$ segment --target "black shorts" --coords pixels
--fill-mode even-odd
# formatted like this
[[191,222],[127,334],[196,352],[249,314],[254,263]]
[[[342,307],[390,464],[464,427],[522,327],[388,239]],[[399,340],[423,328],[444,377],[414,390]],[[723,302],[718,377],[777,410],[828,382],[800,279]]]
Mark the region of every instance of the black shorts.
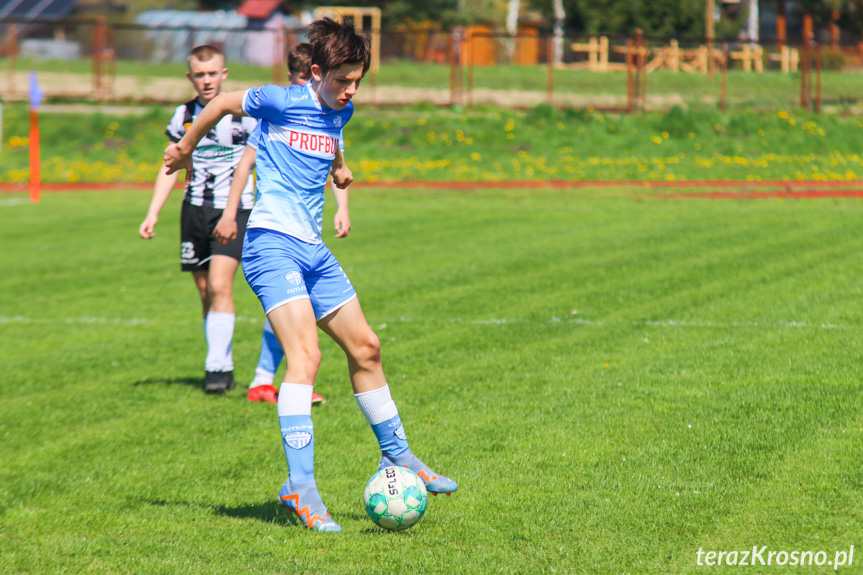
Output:
[[197,271],[209,269],[209,260],[216,255],[225,255],[241,261],[243,241],[251,209],[238,209],[236,218],[237,222],[237,237],[225,246],[221,245],[212,234],[222,215],[223,210],[210,207],[195,206],[183,201],[181,213],[181,271]]

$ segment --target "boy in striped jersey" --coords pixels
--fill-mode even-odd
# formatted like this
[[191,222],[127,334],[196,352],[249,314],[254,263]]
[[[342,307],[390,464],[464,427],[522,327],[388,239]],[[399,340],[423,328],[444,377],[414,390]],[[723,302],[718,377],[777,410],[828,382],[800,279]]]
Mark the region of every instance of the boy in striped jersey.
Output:
[[[205,365],[205,392],[221,393],[234,388],[232,346],[235,318],[232,294],[233,282],[241,256],[242,243],[239,239],[221,246],[212,234],[225,206],[233,176],[249,137],[257,124],[254,119],[234,114],[224,118],[204,135],[192,154],[193,163],[185,189],[181,214],[181,270],[191,272],[201,300],[207,346]],[[171,142],[179,142],[206,105],[220,93],[222,83],[228,74],[222,52],[213,46],[198,46],[189,55],[187,75],[197,94],[196,98],[177,107],[166,131]],[[138,228],[143,239],[153,239],[159,214],[177,180],[177,173],[168,173],[163,167],[158,174],[147,216]],[[237,215],[238,226],[244,230],[253,204],[253,182],[246,178]]]

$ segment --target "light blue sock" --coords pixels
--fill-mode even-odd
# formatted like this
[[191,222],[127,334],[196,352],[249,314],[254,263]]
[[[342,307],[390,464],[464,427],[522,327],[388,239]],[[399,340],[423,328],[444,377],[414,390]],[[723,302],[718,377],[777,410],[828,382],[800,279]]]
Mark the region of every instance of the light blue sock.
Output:
[[314,482],[314,429],[312,420],[310,415],[286,415],[279,417],[283,447],[285,452],[291,484],[298,484]]
[[382,453],[388,456],[398,464],[397,458],[401,455],[412,455],[409,449],[408,442],[399,416],[397,413],[395,416],[381,423],[371,426],[379,442]]
[[264,326],[262,335],[261,350],[257,368],[271,374],[275,374],[284,356],[282,348],[271,327],[269,320],[266,320]]
[[406,453],[410,453],[406,437],[397,408],[392,399],[388,384],[378,389],[355,394],[355,398],[360,408],[374,432],[383,453],[388,456],[394,457]]

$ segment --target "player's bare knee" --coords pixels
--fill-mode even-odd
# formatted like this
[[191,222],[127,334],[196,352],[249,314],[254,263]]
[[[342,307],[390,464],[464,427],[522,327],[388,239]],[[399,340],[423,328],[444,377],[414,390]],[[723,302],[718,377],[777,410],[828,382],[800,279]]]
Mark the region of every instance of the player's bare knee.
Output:
[[287,370],[286,375],[293,383],[308,384],[313,384],[317,375],[321,361],[321,354],[319,350],[315,349],[309,349],[301,352],[293,353],[287,356]]
[[362,367],[367,368],[380,365],[381,361],[381,347],[379,338],[373,331],[369,330],[367,334],[352,350],[354,360]]
[[208,286],[208,291],[212,300],[217,300],[231,297],[232,287],[232,282],[222,278],[212,278],[211,276]]

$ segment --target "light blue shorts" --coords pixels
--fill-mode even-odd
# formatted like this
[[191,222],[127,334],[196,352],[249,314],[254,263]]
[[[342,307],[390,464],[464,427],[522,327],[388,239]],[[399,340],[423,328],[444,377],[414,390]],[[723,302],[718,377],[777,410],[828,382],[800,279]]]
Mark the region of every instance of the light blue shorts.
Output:
[[267,315],[276,308],[298,299],[310,299],[316,319],[320,320],[356,297],[356,292],[335,257],[324,243],[311,244],[280,232],[263,228],[252,228],[247,230],[242,248],[242,261],[245,278],[258,297]]

